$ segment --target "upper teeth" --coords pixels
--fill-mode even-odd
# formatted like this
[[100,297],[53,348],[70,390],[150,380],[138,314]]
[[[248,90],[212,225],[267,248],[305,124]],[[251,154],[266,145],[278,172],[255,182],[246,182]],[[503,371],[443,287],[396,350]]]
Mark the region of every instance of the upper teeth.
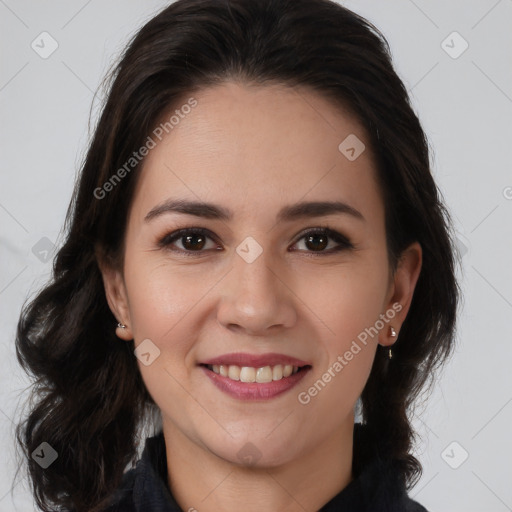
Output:
[[272,367],[268,366],[256,368],[252,367],[240,367],[236,365],[208,365],[208,368],[217,374],[237,381],[246,382],[253,382],[264,383],[278,380],[296,373],[300,367],[289,365],[282,365],[280,364]]

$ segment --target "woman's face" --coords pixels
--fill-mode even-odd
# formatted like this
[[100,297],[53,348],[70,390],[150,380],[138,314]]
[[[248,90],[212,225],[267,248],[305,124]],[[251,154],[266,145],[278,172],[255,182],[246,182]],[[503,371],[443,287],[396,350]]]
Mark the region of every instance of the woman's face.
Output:
[[[123,336],[136,342],[142,379],[161,412],[165,430],[229,461],[276,465],[290,461],[330,439],[343,427],[353,423],[353,408],[367,381],[378,343],[390,346],[389,325],[398,332],[407,312],[421,262],[421,250],[415,244],[394,276],[390,273],[385,240],[384,206],[366,133],[355,119],[312,91],[274,86],[249,86],[229,82],[194,94],[197,104],[148,152],[127,223],[124,267],[121,272],[104,272],[109,301],[117,318],[128,326]],[[183,212],[171,207],[178,201],[217,205]],[[288,377],[280,377],[287,362],[294,366],[308,365]],[[192,228],[204,230],[198,234],[184,232],[173,240],[170,234]],[[226,363],[213,371],[204,365],[215,359]],[[339,203],[337,209],[320,205],[307,207],[307,203]],[[313,233],[327,227],[332,233]]]

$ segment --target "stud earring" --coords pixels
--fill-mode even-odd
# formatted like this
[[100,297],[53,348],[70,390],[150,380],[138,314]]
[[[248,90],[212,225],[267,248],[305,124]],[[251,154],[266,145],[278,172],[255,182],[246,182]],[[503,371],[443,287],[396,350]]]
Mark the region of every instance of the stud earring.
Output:
[[127,326],[119,322],[117,325],[117,327],[122,329],[126,329]]

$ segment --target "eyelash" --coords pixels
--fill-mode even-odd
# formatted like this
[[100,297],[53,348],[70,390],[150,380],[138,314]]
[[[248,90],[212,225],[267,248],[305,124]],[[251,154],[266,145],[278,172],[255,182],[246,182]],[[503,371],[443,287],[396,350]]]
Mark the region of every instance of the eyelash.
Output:
[[[326,227],[324,228],[313,228],[301,233],[299,237],[294,244],[295,245],[301,240],[309,235],[322,235],[326,236],[340,245],[327,251],[304,251],[309,255],[313,257],[331,255],[340,251],[355,248],[348,238],[336,231]],[[198,235],[202,235],[211,239],[216,243],[218,243],[217,239],[208,229],[192,227],[190,228],[184,228],[165,235],[158,241],[158,246],[169,250],[183,254],[189,257],[195,257],[205,252],[205,250],[194,251],[179,249],[171,249],[170,247],[173,242],[191,234]]]

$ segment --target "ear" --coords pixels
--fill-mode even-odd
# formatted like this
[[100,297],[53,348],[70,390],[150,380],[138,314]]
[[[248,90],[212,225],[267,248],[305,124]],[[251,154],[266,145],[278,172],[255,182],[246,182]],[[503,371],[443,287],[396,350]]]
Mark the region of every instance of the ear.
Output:
[[[384,346],[389,346],[393,344],[399,336],[399,332],[410,308],[415,288],[420,274],[422,263],[422,250],[421,246],[418,242],[414,242],[403,251],[401,255],[395,272],[391,279],[391,285],[385,305],[385,311],[395,311],[396,315],[388,323],[379,336],[379,343]],[[397,336],[390,336],[391,327],[395,330]]]
[[115,326],[117,336],[122,339],[128,341],[132,340],[133,336],[131,328],[131,322],[127,292],[122,271],[116,268],[116,266],[102,258],[97,255],[97,259],[99,268],[102,275],[106,297],[109,307],[115,317],[119,323],[126,327],[119,327]]

